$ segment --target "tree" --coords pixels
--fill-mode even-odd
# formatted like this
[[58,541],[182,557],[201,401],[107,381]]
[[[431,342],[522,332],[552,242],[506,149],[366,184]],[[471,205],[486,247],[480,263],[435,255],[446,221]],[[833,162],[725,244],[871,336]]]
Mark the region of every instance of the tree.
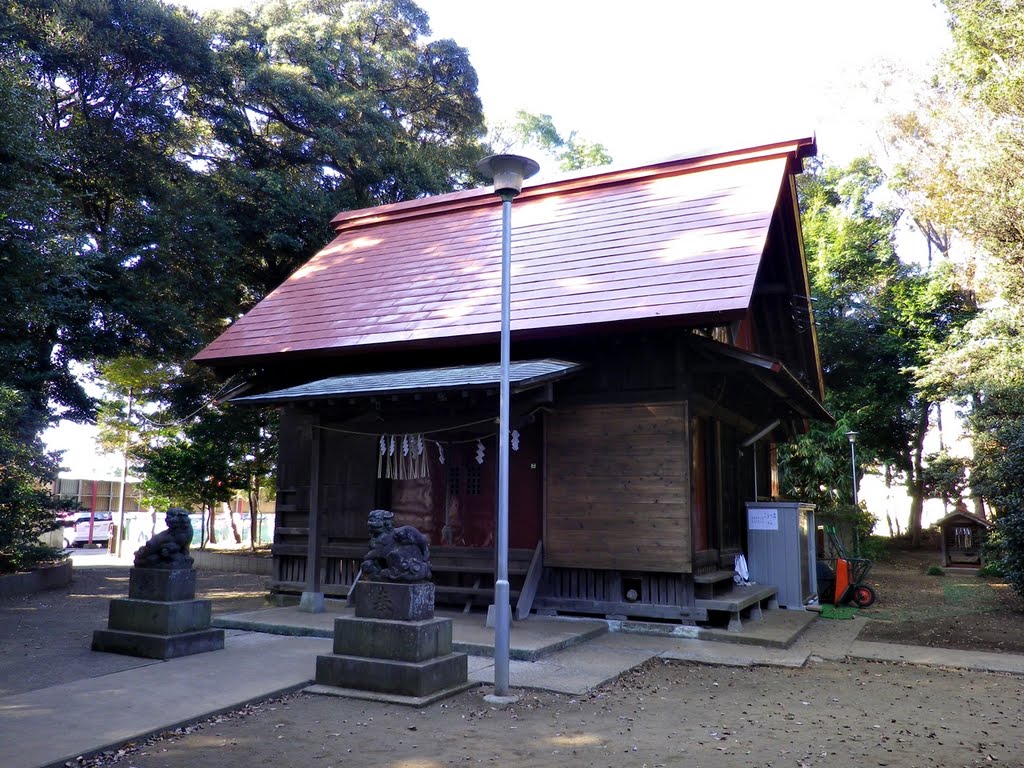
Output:
[[[210,390],[182,362],[290,274],[331,236],[330,219],[341,210],[409,199],[472,184],[474,163],[483,155],[483,123],[475,73],[464,50],[450,40],[430,40],[427,16],[409,0],[275,0],[258,8],[204,17],[157,0],[12,0],[0,8],[0,162],[0,354],[5,363],[0,379],[22,395],[39,430],[57,413],[79,422],[94,419],[97,406],[76,380],[72,364],[130,357],[181,369],[175,380],[183,392],[160,395],[173,421],[188,421],[178,404]],[[247,437],[253,479],[266,475],[266,453]],[[214,498],[219,494],[190,487],[179,492],[164,485],[165,497]],[[103,419],[122,439],[127,423],[108,407]],[[177,447],[195,452],[207,444],[196,438]],[[212,454],[197,463],[217,465]]]
[[945,0],[955,47],[935,74],[925,105],[942,104],[945,108],[918,109],[927,136],[941,137],[941,141],[917,142],[921,150],[906,175],[913,191],[942,216],[941,223],[951,228],[984,258],[977,269],[987,277],[979,296],[982,306],[977,317],[949,339],[919,371],[919,385],[959,403],[971,432],[974,455],[970,480],[973,495],[982,496],[996,513],[1003,545],[1003,566],[1018,591],[1024,594],[1024,503],[1020,493],[1024,476],[1019,458],[1024,441],[1024,381],[1020,374],[1024,320],[1020,307],[1024,299],[1024,31],[1024,18],[1019,3],[996,0]]
[[205,540],[215,544],[216,504],[230,501],[234,491],[243,491],[249,499],[251,520],[250,545],[255,548],[260,490],[276,467],[275,417],[265,412],[223,405],[211,404],[192,415],[174,436],[141,449],[138,468],[145,478],[143,485],[147,493],[164,495],[177,505],[202,509],[208,521]]
[[[878,462],[893,468],[904,477],[912,502],[909,529],[915,541],[920,534],[923,499],[923,446],[933,399],[918,387],[911,368],[926,361],[937,344],[966,319],[971,311],[943,263],[927,272],[900,262],[895,249],[895,227],[901,211],[875,202],[875,194],[885,180],[881,170],[870,160],[861,158],[844,168],[815,167],[799,181],[800,205],[827,394],[826,407],[838,418],[842,430],[816,429],[782,454],[791,493],[824,493],[825,488],[842,488],[841,474],[829,484],[821,469],[841,466],[842,433],[849,430],[858,432],[858,456],[863,464]],[[824,510],[852,502],[851,486],[848,501],[831,492],[823,495]],[[798,460],[802,456],[809,460],[812,471]]]
[[81,339],[80,348],[68,351],[81,361],[93,355],[112,356],[130,350],[152,356],[189,354],[212,332],[209,321],[224,315],[231,302],[230,284],[218,279],[223,254],[211,188],[193,166],[188,153],[197,141],[198,121],[187,119],[192,103],[211,87],[212,52],[196,17],[155,0],[16,0],[6,6],[2,26],[8,41],[8,59],[21,61],[35,88],[45,97],[32,119],[52,157],[37,173],[55,187],[68,206],[61,225],[74,244],[80,301],[89,309],[81,324],[61,326],[61,347],[65,336]]
[[536,114],[519,109],[512,124],[499,124],[492,133],[491,142],[501,152],[508,152],[515,146],[533,147],[556,160],[560,170],[566,171],[610,164],[613,160],[602,144],[588,141],[578,136],[577,131],[572,131],[564,138],[555,127],[552,116],[548,114]]
[[74,418],[87,418],[93,405],[71,372],[71,360],[91,352],[90,310],[83,287],[90,279],[90,269],[76,259],[77,240],[64,231],[62,223],[71,212],[58,187],[48,178],[47,169],[54,159],[36,115],[44,103],[43,94],[33,86],[29,71],[18,59],[12,43],[0,39],[0,99],[5,107],[0,112],[0,263],[0,358],[5,362],[0,371],[0,381],[23,394],[24,406],[42,416],[53,406]]
[[937,498],[942,500],[946,508],[952,503],[957,504],[962,500],[964,491],[967,486],[967,472],[968,462],[963,458],[952,456],[944,452],[926,456],[922,477],[922,484],[924,495],[928,498]]
[[0,308],[0,470],[0,572],[27,569],[39,563],[60,558],[59,552],[40,543],[39,536],[60,526],[56,515],[58,501],[50,497],[50,485],[59,470],[59,456],[46,452],[38,436],[49,423],[51,406],[78,417],[88,413],[91,403],[73,376],[69,365],[80,338],[77,327],[87,325],[88,311],[79,294],[82,275],[74,258],[72,243],[61,235],[60,221],[67,209],[57,190],[38,170],[49,162],[49,153],[34,115],[43,102],[11,44],[0,35],[0,57],[7,65],[0,67],[0,156]]
[[233,270],[243,277],[243,309],[263,297],[333,236],[329,221],[340,211],[401,201],[471,185],[471,170],[484,152],[481,142],[484,130],[476,76],[465,50],[450,40],[422,40],[430,33],[427,15],[409,0],[273,0],[250,11],[241,9],[209,17],[215,60],[224,85],[202,108],[209,136],[196,157],[207,165],[222,194],[224,218],[234,223],[238,245]]

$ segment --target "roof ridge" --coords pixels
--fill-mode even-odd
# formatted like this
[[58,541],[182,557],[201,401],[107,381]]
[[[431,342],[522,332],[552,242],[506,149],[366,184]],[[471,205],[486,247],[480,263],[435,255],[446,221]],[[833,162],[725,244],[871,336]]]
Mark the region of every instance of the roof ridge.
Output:
[[[524,187],[519,200],[538,199],[546,196],[627,183],[641,179],[675,175],[790,155],[792,173],[801,173],[801,159],[817,154],[816,137],[812,136],[735,149],[719,150],[708,149],[684,155],[670,157],[638,166],[623,167],[605,166],[570,172],[558,178]],[[454,211],[494,205],[492,190],[488,187],[480,187],[373,207],[340,212],[330,221],[337,233],[398,221],[437,215]]]

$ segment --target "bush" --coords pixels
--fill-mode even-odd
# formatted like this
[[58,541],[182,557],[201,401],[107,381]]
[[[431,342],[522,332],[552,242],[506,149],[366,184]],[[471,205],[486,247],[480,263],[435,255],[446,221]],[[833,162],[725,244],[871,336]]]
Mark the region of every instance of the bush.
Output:
[[991,562],[1007,580],[1018,595],[1024,596],[1024,511],[1016,510],[1000,516],[996,521],[995,536],[991,531],[987,543],[998,553],[998,557]]
[[977,570],[977,575],[980,577],[1003,577],[1004,575],[997,561],[987,562]]
[[926,575],[933,576],[946,576],[945,571],[941,567],[937,566],[931,566],[926,570]]
[[861,557],[869,560],[876,561],[885,559],[889,556],[890,543],[889,539],[881,536],[871,535],[861,540]]
[[16,390],[0,386],[0,573],[31,569],[41,563],[62,559],[61,551],[40,543],[40,536],[61,526],[57,518],[58,501],[50,493],[48,483],[56,474],[58,466],[55,455],[46,453],[36,431],[32,426],[31,414]]

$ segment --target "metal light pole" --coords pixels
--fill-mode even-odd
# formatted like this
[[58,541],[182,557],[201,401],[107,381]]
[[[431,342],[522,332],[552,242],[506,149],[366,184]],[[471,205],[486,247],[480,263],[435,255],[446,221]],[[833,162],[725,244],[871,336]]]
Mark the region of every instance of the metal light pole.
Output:
[[[852,490],[854,508],[859,506],[855,451],[855,441],[859,433],[855,431],[850,431],[845,434],[850,444],[851,458],[851,468]],[[855,549],[856,554],[858,557],[860,553],[859,546],[859,530],[855,521],[854,525]]]
[[118,521],[114,551],[117,558],[123,557],[124,543],[126,489],[128,474],[128,458],[127,453],[129,445],[129,427],[132,414],[134,389],[130,386],[128,391],[127,412],[123,452],[121,480],[118,504]]
[[502,251],[501,290],[500,381],[498,473],[498,514],[496,538],[497,558],[495,581],[495,650],[494,697],[509,697],[509,656],[511,619],[508,574],[509,421],[510,393],[509,377],[510,355],[511,263],[511,202],[521,191],[523,181],[539,171],[539,165],[531,159],[515,155],[493,155],[483,159],[476,165],[479,171],[494,180],[494,191],[502,199]]

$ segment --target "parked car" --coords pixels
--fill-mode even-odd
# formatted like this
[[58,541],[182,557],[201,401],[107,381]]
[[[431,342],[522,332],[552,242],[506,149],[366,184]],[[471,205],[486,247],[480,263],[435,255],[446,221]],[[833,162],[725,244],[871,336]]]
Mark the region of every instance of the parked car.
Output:
[[72,525],[64,528],[64,543],[66,547],[83,547],[90,541],[90,518],[92,521],[92,530],[91,539],[94,544],[108,545],[113,533],[113,523],[112,514],[108,512],[96,512],[90,517],[90,513],[80,513],[76,515]]

